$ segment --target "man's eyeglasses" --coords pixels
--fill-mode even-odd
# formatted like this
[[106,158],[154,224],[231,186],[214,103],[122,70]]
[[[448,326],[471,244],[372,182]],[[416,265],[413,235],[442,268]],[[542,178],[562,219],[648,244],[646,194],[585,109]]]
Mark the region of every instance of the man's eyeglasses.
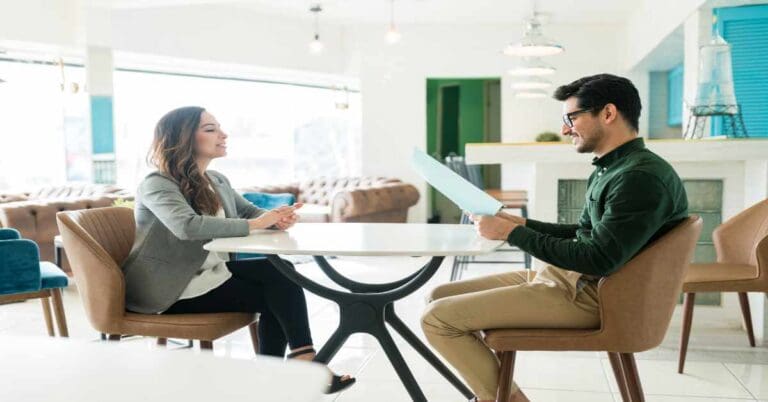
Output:
[[590,108],[585,108],[587,109],[583,109],[574,111],[567,113],[562,116],[563,123],[570,128],[573,128],[573,124],[572,117],[579,114],[592,111],[594,109]]

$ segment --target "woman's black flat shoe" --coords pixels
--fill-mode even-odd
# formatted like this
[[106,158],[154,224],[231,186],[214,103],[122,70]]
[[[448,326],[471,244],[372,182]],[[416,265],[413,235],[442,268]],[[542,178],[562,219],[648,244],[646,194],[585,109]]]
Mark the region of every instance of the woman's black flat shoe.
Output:
[[342,376],[333,374],[332,381],[328,388],[325,392],[327,394],[333,394],[341,391],[346,389],[352,385],[356,382],[356,378],[349,378],[345,380],[342,380]]
[[[332,375],[332,380],[324,394],[333,394],[341,391],[346,389],[352,385],[356,382],[356,378],[349,378],[344,380],[342,376],[334,374],[331,371]],[[313,348],[309,348],[288,354],[287,358],[292,359],[303,354],[316,353],[316,352]]]

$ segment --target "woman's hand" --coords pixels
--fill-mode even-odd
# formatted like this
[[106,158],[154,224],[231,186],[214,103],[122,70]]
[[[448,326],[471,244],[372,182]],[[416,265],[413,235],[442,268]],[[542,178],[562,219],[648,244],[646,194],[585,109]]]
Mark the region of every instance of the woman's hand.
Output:
[[276,227],[281,230],[286,230],[291,227],[299,220],[299,216],[294,212],[303,206],[303,203],[297,203],[292,206],[294,213],[289,216],[282,219],[275,224]]
[[283,206],[268,211],[257,218],[248,220],[250,230],[261,229],[266,229],[274,225],[278,227],[285,226],[290,227],[298,219],[294,211],[303,205],[299,203],[292,206]]

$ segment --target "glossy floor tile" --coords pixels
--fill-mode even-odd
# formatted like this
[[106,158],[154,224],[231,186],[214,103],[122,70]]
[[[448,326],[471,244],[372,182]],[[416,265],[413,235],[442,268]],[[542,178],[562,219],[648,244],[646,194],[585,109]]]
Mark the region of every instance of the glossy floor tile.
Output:
[[[664,342],[658,348],[636,355],[642,383],[648,402],[726,402],[768,400],[768,350],[762,346],[751,348],[746,344],[746,335],[738,326],[739,316],[720,322],[694,321],[685,375],[676,373],[679,335],[679,311],[677,311]],[[593,352],[519,352],[515,369],[515,379],[532,401],[604,402],[621,401],[606,354]],[[409,396],[377,342],[371,336],[359,334],[351,337],[329,365],[334,372],[356,375],[358,383],[343,393],[324,397],[324,402],[383,401],[389,402],[410,401]],[[387,282],[401,278],[421,267],[429,259],[405,257],[401,258],[343,258],[329,260],[338,270],[354,279],[367,282]],[[462,395],[455,389],[398,335],[392,331],[393,337],[428,400],[444,402],[465,401]],[[0,335],[40,336],[46,334],[40,301],[32,301],[0,305]],[[424,287],[395,305],[396,312],[420,339],[424,339],[419,323],[429,289],[448,280],[452,260],[446,259],[440,270]],[[338,307],[332,302],[307,292],[307,300],[314,343],[320,347],[338,326]],[[89,326],[75,286],[63,292],[70,337],[98,342],[99,334]],[[214,354],[226,358],[255,359],[248,331],[243,329],[214,342]],[[297,264],[298,271],[330,287],[338,288],[313,262]],[[158,348],[153,338],[131,337],[114,344],[128,350]],[[503,265],[478,264],[470,267],[464,274],[465,278],[501,272],[511,268]],[[197,345],[190,349],[185,341],[172,341],[167,348],[179,353],[203,353]]]

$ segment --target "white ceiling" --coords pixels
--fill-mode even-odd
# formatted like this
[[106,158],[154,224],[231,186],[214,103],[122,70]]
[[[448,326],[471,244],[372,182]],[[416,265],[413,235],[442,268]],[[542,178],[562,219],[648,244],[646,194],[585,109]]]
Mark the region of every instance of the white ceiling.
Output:
[[[519,23],[532,12],[535,1],[537,10],[549,14],[549,24],[563,23],[571,25],[576,24],[623,24],[643,0],[436,0],[394,0],[395,20],[397,24],[433,24],[450,23],[454,24],[501,23]],[[245,8],[269,15],[277,15],[295,18],[311,18],[310,6],[319,3],[323,6],[321,20],[344,24],[375,23],[386,23],[389,19],[390,0],[202,0],[89,0],[91,4],[119,9],[133,9],[201,5],[213,5],[231,7],[238,9]]]

